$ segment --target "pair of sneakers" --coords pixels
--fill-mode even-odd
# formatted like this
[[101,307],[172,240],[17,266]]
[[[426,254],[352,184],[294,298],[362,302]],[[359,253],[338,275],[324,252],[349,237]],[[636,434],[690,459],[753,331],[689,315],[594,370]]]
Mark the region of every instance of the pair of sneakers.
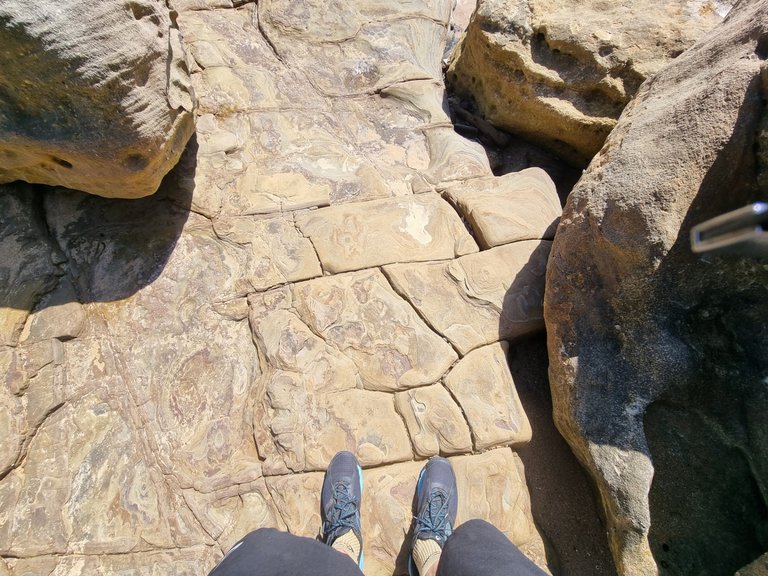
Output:
[[[360,506],[362,494],[362,471],[354,455],[349,452],[339,452],[334,457],[328,467],[324,480],[321,496],[322,540],[331,547],[340,538],[350,539],[350,532],[357,538],[358,565],[362,571],[364,561],[360,517]],[[417,572],[413,559],[413,551],[421,540],[432,540],[442,549],[453,530],[457,513],[458,499],[455,476],[449,461],[441,457],[432,457],[420,472],[416,490],[416,511],[413,537],[411,544],[412,553],[409,558],[409,572],[414,576]]]

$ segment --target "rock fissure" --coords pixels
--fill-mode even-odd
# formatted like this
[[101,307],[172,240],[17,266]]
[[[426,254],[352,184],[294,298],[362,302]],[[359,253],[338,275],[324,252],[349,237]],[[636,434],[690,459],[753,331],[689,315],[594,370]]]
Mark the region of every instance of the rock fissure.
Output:
[[28,454],[29,446],[43,427],[65,404],[65,402],[61,402],[48,410],[41,418],[40,422],[25,436],[20,446],[19,452],[15,461],[8,470],[0,474],[0,481],[2,481],[10,474],[14,471],[23,467]]

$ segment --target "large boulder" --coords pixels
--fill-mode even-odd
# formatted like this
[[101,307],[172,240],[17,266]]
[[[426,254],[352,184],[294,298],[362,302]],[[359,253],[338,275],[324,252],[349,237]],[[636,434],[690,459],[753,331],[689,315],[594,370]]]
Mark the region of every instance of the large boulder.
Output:
[[768,549],[768,431],[764,423],[768,407],[768,327],[768,267],[759,260],[736,255],[698,256],[690,251],[689,236],[692,225],[765,197],[767,131],[765,99],[768,95],[768,1],[741,0],[722,24],[644,85],[569,198],[556,235],[549,264],[545,302],[555,422],[597,484],[605,509],[612,549],[620,574],[633,575],[668,574],[731,574]]
[[121,1],[50,0],[31,3],[16,0],[0,4],[0,184],[17,180],[74,188],[107,197],[140,197],[155,193],[163,176],[175,165],[194,128],[192,94],[179,33],[164,2],[156,0]]
[[697,38],[721,21],[732,3],[726,1],[654,0],[647,2],[591,0],[480,0],[464,40],[454,53],[447,76],[450,86],[460,96],[474,102],[478,112],[494,125],[551,149],[577,165],[584,165],[598,152],[622,111],[644,80],[692,45]]

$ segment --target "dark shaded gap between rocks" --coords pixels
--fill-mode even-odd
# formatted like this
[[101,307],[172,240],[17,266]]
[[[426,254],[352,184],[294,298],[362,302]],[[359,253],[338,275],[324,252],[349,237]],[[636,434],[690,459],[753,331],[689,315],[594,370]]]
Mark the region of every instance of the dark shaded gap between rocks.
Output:
[[616,576],[616,570],[609,549],[605,526],[600,514],[596,491],[567,444],[555,427],[552,415],[552,403],[549,385],[546,334],[539,334],[527,339],[510,343],[508,362],[521,401],[532,428],[532,441],[517,451],[524,464],[526,480],[530,493],[533,517],[545,542],[548,563],[554,576]]

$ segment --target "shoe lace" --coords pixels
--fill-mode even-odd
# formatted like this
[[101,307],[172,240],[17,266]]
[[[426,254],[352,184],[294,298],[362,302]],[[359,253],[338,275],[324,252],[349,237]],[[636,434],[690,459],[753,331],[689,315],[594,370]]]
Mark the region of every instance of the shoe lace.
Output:
[[335,539],[339,532],[344,528],[354,529],[356,525],[357,504],[352,494],[350,484],[343,482],[339,482],[334,485],[334,505],[326,521],[323,526],[323,533],[330,539]]
[[441,489],[433,489],[429,494],[424,512],[415,517],[415,535],[426,532],[434,534],[434,538],[444,542],[451,533],[451,528],[447,520],[449,509],[449,499],[447,494]]

